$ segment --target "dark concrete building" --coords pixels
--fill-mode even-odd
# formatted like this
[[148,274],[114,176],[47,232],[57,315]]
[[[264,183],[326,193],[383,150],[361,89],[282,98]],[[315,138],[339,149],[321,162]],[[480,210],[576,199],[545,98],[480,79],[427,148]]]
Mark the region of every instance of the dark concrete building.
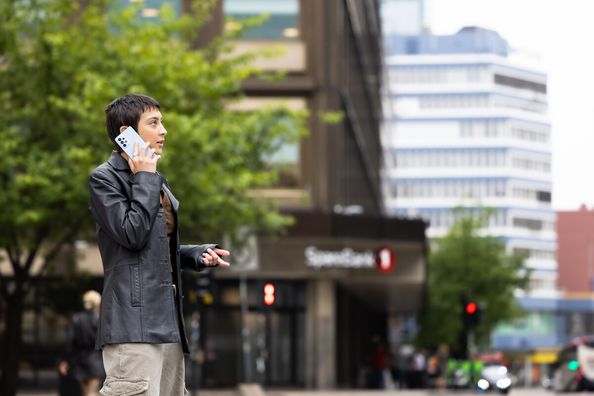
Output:
[[[203,375],[204,386],[229,386],[241,381],[256,381],[269,386],[291,386],[313,388],[357,387],[366,385],[365,373],[369,366],[371,338],[376,334],[394,346],[400,342],[421,305],[426,277],[425,222],[385,217],[380,184],[382,153],[381,145],[383,62],[379,1],[334,0],[330,1],[304,0],[260,1],[223,0],[217,7],[211,23],[204,28],[203,40],[208,41],[223,30],[231,17],[239,19],[268,12],[270,17],[264,24],[247,32],[235,45],[238,52],[277,46],[283,47],[284,56],[259,61],[258,65],[265,70],[286,71],[286,79],[274,82],[247,80],[243,87],[248,98],[239,106],[243,111],[280,99],[296,108],[305,108],[310,112],[309,135],[301,143],[283,152],[294,161],[292,171],[284,174],[278,187],[262,193],[279,200],[284,212],[294,216],[297,223],[279,238],[254,240],[245,263],[238,263],[233,271],[214,272],[212,304],[203,306],[203,344],[206,354]],[[339,111],[343,116],[339,123],[326,123],[320,115]],[[272,284],[275,294],[274,304],[266,305],[264,297]]]

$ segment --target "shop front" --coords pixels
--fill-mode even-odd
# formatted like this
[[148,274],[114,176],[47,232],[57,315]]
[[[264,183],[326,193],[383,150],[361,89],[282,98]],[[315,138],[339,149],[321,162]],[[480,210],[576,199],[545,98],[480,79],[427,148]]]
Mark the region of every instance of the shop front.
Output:
[[[422,305],[427,275],[426,259],[425,222],[412,220],[297,212],[295,225],[282,237],[261,239],[253,243],[249,252],[237,252],[233,268],[227,271],[213,271],[211,280],[189,275],[186,290],[190,290],[192,284],[207,283],[208,287],[189,291],[186,299],[188,320],[199,317],[200,337],[195,339],[201,371],[201,385],[205,387],[227,387],[242,382],[257,382],[270,386],[322,389],[365,386],[365,369],[369,362],[370,340],[378,336],[389,344],[398,341],[402,326],[396,326],[415,316]],[[387,350],[396,345],[386,345]]]

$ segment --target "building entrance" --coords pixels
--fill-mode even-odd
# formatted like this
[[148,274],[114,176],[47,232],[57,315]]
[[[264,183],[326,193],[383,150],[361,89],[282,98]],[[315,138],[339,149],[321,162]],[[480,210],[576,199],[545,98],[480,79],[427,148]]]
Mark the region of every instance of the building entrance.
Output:
[[202,307],[202,347],[204,351],[203,376],[203,387],[222,387],[233,386],[241,382],[255,382],[268,386],[305,386],[305,313],[304,302],[301,297],[304,287],[303,282],[275,282],[277,298],[273,305],[267,306],[262,303],[262,282],[248,282],[248,308],[243,316],[240,304],[223,304],[227,301],[232,302],[233,298],[224,297],[236,293],[237,283],[231,284],[223,281],[214,288],[215,302],[218,294],[222,303]]
[[374,378],[374,354],[378,352],[376,342],[382,342],[386,348],[387,313],[375,307],[371,306],[342,287],[337,287],[337,328],[341,330],[336,333],[337,349],[337,385],[341,388],[377,388]]
[[303,313],[269,311],[267,312],[251,312],[246,315],[246,330],[249,352],[244,354],[243,358],[247,369],[245,375],[251,377],[252,381],[269,385],[291,385],[303,383],[304,352],[303,347],[303,340],[304,318]]

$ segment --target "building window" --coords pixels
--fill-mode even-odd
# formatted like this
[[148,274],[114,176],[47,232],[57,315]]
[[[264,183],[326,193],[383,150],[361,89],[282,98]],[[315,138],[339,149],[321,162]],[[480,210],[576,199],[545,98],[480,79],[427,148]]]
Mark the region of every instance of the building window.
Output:
[[[272,150],[262,158],[266,165],[267,169],[275,172],[278,178],[273,188],[299,188],[301,184],[300,173],[300,141],[273,141],[271,146]],[[291,135],[296,134],[299,129],[298,123],[292,118],[280,115],[275,119],[275,128],[284,129],[291,132]]]
[[552,200],[550,191],[536,191],[537,199],[538,201],[542,202],[551,203]]
[[460,136],[466,138],[495,138],[500,136],[502,127],[502,121],[492,120],[472,120],[468,121],[462,121],[460,124]]
[[515,218],[514,217],[513,222],[514,227],[528,229],[534,231],[539,231],[543,229],[544,227],[543,222],[542,220],[522,218]]
[[141,7],[139,13],[145,22],[149,23],[158,23],[160,19],[161,7],[165,5],[171,6],[177,15],[181,15],[181,0],[122,0],[120,4],[125,7],[130,6],[138,6],[140,3]]
[[540,160],[531,158],[527,158],[521,155],[517,155],[512,158],[512,166],[515,168],[531,171],[534,171],[546,173],[550,173],[551,169],[551,164],[549,160]]
[[277,152],[266,160],[269,168],[277,172],[278,178],[276,187],[287,188],[299,188],[299,143],[287,143],[281,146]]
[[544,250],[525,248],[520,247],[516,247],[512,249],[514,253],[523,256],[527,259],[551,260],[556,260],[556,252],[553,250]]
[[494,80],[495,84],[502,85],[514,88],[528,90],[535,92],[546,94],[547,92],[547,88],[546,84],[539,83],[508,76],[498,74],[494,74]]
[[429,168],[460,167],[464,168],[471,167],[501,167],[505,165],[506,149],[426,149],[404,150],[396,150],[395,154],[397,163],[400,168]]
[[[459,214],[449,209],[419,209],[418,214],[424,219],[429,222],[431,227],[439,227],[450,228],[466,214]],[[489,218],[488,225],[490,227],[504,227],[506,224],[506,210],[498,210]],[[477,214],[479,209],[469,209],[473,214]]]
[[[427,180],[399,180],[395,182],[399,197],[404,198],[424,197],[433,198],[456,198],[473,197],[477,198],[496,197],[507,197],[507,184],[504,180],[482,179],[435,180],[434,178]],[[514,188],[514,193],[518,192]]]
[[300,38],[299,13],[299,0],[225,0],[224,5],[224,10],[225,16],[230,18],[227,22],[227,27],[232,28],[234,23],[264,14],[269,16],[262,24],[249,28],[242,34],[241,38],[251,40],[292,40]]

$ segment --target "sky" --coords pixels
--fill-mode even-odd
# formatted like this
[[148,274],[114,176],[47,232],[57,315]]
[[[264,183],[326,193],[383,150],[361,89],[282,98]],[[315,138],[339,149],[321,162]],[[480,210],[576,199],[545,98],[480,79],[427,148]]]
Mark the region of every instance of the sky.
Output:
[[594,0],[427,0],[426,20],[434,34],[453,34],[464,26],[479,26],[497,31],[508,43],[515,53],[520,53],[537,63],[540,69],[548,74],[549,114],[552,124],[552,147],[553,207],[557,210],[577,210],[583,203],[590,209],[594,209]]

